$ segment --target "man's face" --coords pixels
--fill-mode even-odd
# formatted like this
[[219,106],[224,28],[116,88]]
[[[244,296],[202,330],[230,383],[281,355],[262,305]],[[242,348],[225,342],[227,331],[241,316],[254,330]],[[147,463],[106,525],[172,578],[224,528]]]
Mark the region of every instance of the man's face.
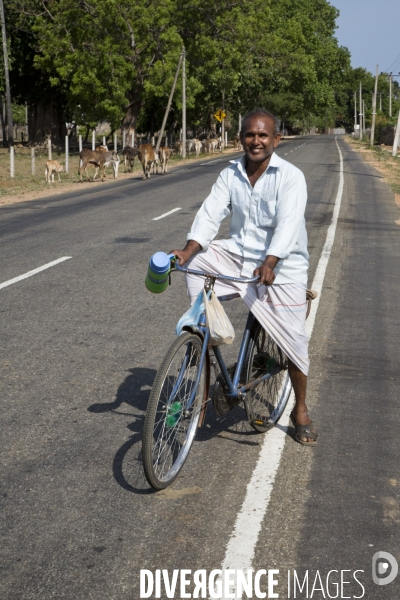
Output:
[[256,163],[261,163],[270,157],[280,140],[280,134],[274,135],[274,123],[272,118],[266,115],[256,115],[247,118],[244,124],[244,130],[240,137],[243,148],[249,160]]

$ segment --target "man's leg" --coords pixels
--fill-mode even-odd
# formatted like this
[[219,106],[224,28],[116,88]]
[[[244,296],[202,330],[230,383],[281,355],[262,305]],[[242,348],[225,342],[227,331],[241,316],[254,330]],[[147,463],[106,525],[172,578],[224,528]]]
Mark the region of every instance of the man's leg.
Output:
[[[306,404],[306,398],[307,376],[288,358],[288,369],[295,395],[295,405],[293,409],[293,415],[296,421],[300,425],[308,425],[311,421]],[[306,442],[310,442],[315,441],[304,433],[300,439]],[[311,431],[315,432],[314,429]]]
[[[206,251],[201,251],[194,255],[184,266],[195,270],[218,273],[234,277],[240,277],[240,273],[243,263],[243,258],[232,254],[219,244],[223,242],[213,242]],[[186,274],[187,291],[193,305],[198,294],[204,287],[204,278],[191,274]],[[233,293],[241,286],[232,282],[216,280],[214,290],[217,296]]]

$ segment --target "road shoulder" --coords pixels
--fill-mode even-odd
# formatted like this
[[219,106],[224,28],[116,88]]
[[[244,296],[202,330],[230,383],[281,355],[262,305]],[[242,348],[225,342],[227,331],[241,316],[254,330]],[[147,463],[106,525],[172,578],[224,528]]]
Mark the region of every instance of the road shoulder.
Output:
[[391,153],[393,148],[384,145],[371,147],[368,143],[358,141],[347,135],[344,140],[350,148],[360,154],[364,161],[377,170],[382,176],[382,183],[387,183],[393,192],[396,205],[400,209],[400,155],[393,157]]

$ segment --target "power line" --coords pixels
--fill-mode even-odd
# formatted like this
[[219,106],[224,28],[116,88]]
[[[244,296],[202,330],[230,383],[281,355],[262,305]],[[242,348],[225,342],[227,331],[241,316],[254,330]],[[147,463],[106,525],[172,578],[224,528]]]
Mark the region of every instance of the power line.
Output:
[[396,64],[400,59],[400,52],[399,54],[391,64],[385,71],[385,72],[389,72],[391,68],[392,69],[395,68]]
[[400,68],[400,58],[399,60],[391,70],[391,72],[393,72],[397,69]]

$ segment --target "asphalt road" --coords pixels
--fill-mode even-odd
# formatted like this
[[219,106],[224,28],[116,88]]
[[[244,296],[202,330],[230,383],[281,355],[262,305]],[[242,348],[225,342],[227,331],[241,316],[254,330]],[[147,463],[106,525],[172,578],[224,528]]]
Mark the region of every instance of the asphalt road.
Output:
[[[221,420],[209,409],[205,427],[200,430],[182,475],[168,491],[155,494],[148,487],[141,469],[141,434],[147,399],[157,368],[174,337],[174,325],[188,304],[182,275],[174,274],[173,284],[163,295],[152,295],[143,288],[150,254],[182,245],[195,213],[228,159],[224,157],[185,167],[143,183],[138,177],[114,184],[83,184],[81,192],[0,208],[1,283],[62,257],[70,259],[0,290],[1,348],[1,564],[0,592],[2,600],[130,600],[139,598],[139,569],[219,569],[264,438],[248,428],[240,407]],[[253,569],[279,569],[278,597],[288,598],[287,571],[295,569],[300,580],[309,573],[309,591],[297,592],[297,598],[354,597],[394,600],[400,596],[400,576],[390,585],[378,586],[371,581],[371,560],[376,551],[390,552],[400,563],[399,380],[398,341],[400,332],[399,299],[400,227],[392,194],[376,172],[340,139],[344,162],[344,191],[338,225],[310,346],[311,360],[308,402],[322,440],[314,451],[294,443],[290,426],[280,464],[254,552]],[[283,142],[277,152],[303,170],[307,179],[309,200],[306,213],[312,282],[331,219],[339,181],[339,153],[332,135]],[[246,314],[242,303],[235,299],[227,309],[239,336]],[[159,220],[152,219],[179,207],[179,211]],[[338,596],[333,582],[344,580]],[[222,225],[220,236],[227,236],[227,224]],[[314,585],[317,570],[323,583]]]

